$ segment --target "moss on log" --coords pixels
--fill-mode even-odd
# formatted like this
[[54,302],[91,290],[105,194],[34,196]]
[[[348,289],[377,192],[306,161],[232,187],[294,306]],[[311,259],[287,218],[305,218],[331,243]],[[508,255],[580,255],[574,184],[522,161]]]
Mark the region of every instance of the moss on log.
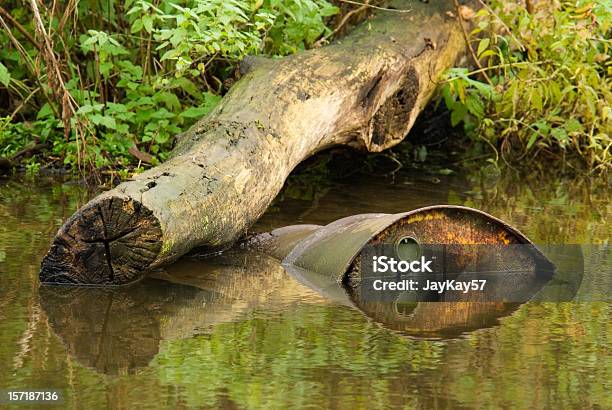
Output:
[[179,137],[171,159],[95,198],[78,211],[62,226],[42,264],[40,277],[42,282],[107,285],[130,283],[144,276],[147,270],[172,262],[195,247],[217,248],[230,245],[258,219],[281,189],[286,178],[293,168],[312,154],[332,146],[345,145],[376,152],[393,146],[404,138],[435,89],[437,75],[453,64],[464,49],[461,28],[452,16],[453,2],[443,1],[430,3],[399,1],[393,5],[399,9],[412,8],[411,12],[379,11],[351,34],[334,44],[276,60],[258,58],[245,65],[245,73],[214,110]]

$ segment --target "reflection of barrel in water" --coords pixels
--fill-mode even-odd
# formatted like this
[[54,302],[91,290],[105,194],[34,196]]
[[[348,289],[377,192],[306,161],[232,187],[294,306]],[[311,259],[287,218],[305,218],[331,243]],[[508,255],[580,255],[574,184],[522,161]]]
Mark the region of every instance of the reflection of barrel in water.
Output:
[[[392,301],[378,301],[363,293],[359,281],[363,272],[359,271],[359,258],[352,267],[348,290],[355,304],[371,319],[388,327],[413,336],[439,338],[454,337],[466,332],[496,325],[499,319],[510,314],[524,302],[530,301],[541,302],[560,302],[574,300],[582,282],[584,267],[581,246],[569,245],[562,246],[547,246],[546,253],[556,264],[557,268],[552,276],[538,270],[509,272],[500,271],[491,273],[491,279],[484,291],[467,294],[461,291],[446,291],[441,294],[434,294],[407,292],[397,292],[392,295]],[[474,277],[471,273],[453,276],[457,281]],[[515,250],[511,249],[507,256],[512,256]]]
[[381,302],[361,301],[357,300],[356,303],[363,312],[374,321],[382,324],[386,327],[411,336],[436,339],[441,338],[453,338],[470,331],[491,327],[497,325],[499,319],[512,313],[521,304],[517,303],[489,302],[406,302],[399,300],[395,302]]

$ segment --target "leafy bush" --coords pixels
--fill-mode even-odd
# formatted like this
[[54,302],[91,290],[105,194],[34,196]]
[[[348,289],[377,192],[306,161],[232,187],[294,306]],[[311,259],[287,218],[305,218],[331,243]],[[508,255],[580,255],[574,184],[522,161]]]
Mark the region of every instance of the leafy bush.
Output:
[[[307,47],[328,31],[324,18],[337,13],[337,9],[325,0],[176,0],[78,1],[74,8],[51,8],[40,1],[35,2],[41,17],[39,25],[33,9],[14,0],[1,4],[11,14],[13,22],[3,18],[0,43],[10,45],[0,50],[0,156],[10,156],[32,142],[47,142],[53,147],[44,164],[63,165],[75,170],[114,169],[136,164],[140,161],[127,151],[135,146],[139,152],[136,156],[152,164],[165,159],[173,143],[173,137],[212,109],[226,90],[234,72],[235,63],[247,54],[285,55]],[[34,35],[38,26],[45,29],[44,35]]]
[[612,92],[610,79],[612,74],[612,50],[610,41],[612,6],[609,1],[546,2],[546,6],[529,12],[520,1],[494,1],[476,14],[476,26],[470,35],[481,68],[472,72],[458,67],[449,71],[441,93],[450,112],[453,125],[462,122],[468,135],[490,147],[505,160],[527,160],[546,155],[572,167],[572,158],[580,158],[582,164],[595,171],[606,171],[612,166],[611,138],[612,124]]

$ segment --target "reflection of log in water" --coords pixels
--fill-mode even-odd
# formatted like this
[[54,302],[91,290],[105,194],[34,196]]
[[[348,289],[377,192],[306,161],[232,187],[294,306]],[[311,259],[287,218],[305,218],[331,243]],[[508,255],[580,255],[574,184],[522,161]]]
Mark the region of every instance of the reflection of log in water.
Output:
[[262,255],[240,253],[221,256],[206,261],[186,260],[173,265],[168,271],[158,274],[159,278],[148,279],[128,287],[110,288],[85,288],[42,286],[40,290],[41,304],[53,329],[62,340],[69,352],[83,364],[104,373],[115,374],[146,366],[158,352],[161,340],[184,338],[209,331],[216,324],[234,321],[255,310],[263,310],[267,312],[280,312],[295,302],[325,304],[325,299],[289,277],[277,261]]
[[186,286],[169,286],[163,281],[151,279],[137,284],[131,287],[113,289],[61,287],[44,286],[40,288],[41,305],[48,317],[50,325],[62,340],[68,350],[81,363],[102,372],[114,374],[130,369],[146,366],[159,350],[159,342],[164,336],[164,323],[169,322],[188,304],[203,304],[207,298],[205,292]]

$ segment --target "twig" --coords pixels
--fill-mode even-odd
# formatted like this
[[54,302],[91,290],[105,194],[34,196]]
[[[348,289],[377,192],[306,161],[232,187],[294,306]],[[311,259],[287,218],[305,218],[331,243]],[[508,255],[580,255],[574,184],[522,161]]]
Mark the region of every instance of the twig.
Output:
[[492,15],[501,23],[508,32],[512,38],[516,41],[522,51],[525,51],[525,48],[523,44],[518,39],[510,28],[496,12],[487,4],[482,0],[478,0],[479,3]]
[[58,31],[61,32],[63,31],[65,26],[68,21],[69,18],[77,7],[77,1],[73,0],[70,0],[66,6],[64,13],[62,17],[58,26]]
[[459,22],[465,42],[475,63],[481,72],[483,76],[490,85],[493,85],[491,80],[482,66],[470,41],[468,33],[462,18],[460,10],[460,6],[457,0],[453,0],[457,14],[457,18]]
[[[34,76],[36,82],[41,90],[44,90],[40,77],[41,77],[32,60],[28,54],[20,43],[14,36],[4,19],[0,15],[0,23],[4,28],[9,38],[19,53],[23,58],[27,66]],[[59,114],[49,95],[45,92],[42,94],[49,104],[55,116],[59,118]]]
[[[511,68],[515,66],[526,65],[540,65],[550,63],[549,59],[543,61],[535,61],[537,62],[526,61],[507,63],[495,65],[467,72],[465,75],[469,77],[470,76],[484,72],[501,68]],[[442,81],[437,82],[441,84],[452,82],[456,77],[452,77]]]
[[149,37],[147,40],[146,52],[144,62],[144,66],[143,70],[145,78],[149,78],[149,73],[148,75],[149,67],[149,61],[151,57],[151,52],[152,38],[153,32],[149,33]]
[[30,92],[29,94],[20,104],[12,113],[10,117],[9,116],[11,122],[12,121],[17,113],[21,110],[34,95],[36,93],[40,90],[40,87],[37,87],[37,88]]
[[140,161],[145,163],[150,164],[153,162],[154,157],[150,154],[139,150],[137,146],[135,145],[134,145],[128,149],[128,152]]
[[370,0],[365,0],[363,5],[346,13],[342,19],[332,32],[324,36],[320,39],[315,42],[313,46],[315,48],[322,46],[327,40],[335,35],[347,24],[349,20],[353,15],[358,13],[368,8]]
[[36,0],[29,0],[34,14],[34,20],[37,32],[43,39],[45,49],[42,53],[45,60],[50,71],[53,75],[50,79],[55,80],[56,86],[60,88],[56,94],[58,98],[61,98],[62,112],[61,117],[63,121],[66,140],[68,141],[70,129],[70,118],[75,114],[74,100],[64,84],[60,67],[51,44],[49,36],[46,31],[40,14]]
[[364,6],[378,10],[395,12],[404,13],[412,12],[412,9],[397,9],[387,8],[359,2],[351,0],[338,0],[341,2],[360,6]]
[[42,150],[47,149],[51,147],[49,143],[45,142],[27,146],[13,155],[12,155],[10,159],[11,161],[15,161],[22,157],[27,157]]
[[[69,141],[71,128],[71,119],[75,117],[76,121],[74,129],[75,133],[75,141],[77,145],[77,167],[82,173],[82,161],[86,156],[87,151],[86,146],[87,142],[83,130],[87,125],[82,122],[75,114],[79,105],[66,87],[64,82],[60,65],[56,58],[54,50],[52,46],[51,39],[44,26],[36,0],[30,0],[30,4],[34,14],[34,21],[36,29],[36,34],[42,37],[44,44],[42,55],[47,67],[49,81],[56,97],[61,103],[62,111],[60,117],[64,125],[64,132],[66,141]],[[88,130],[95,141],[95,135],[89,128]],[[90,158],[89,158],[90,165],[94,168]],[[95,172],[94,177],[99,177]]]
[[21,347],[13,359],[14,370],[20,369],[24,364],[24,360],[29,352],[31,351],[31,343],[41,318],[40,308],[34,305],[29,313],[27,328],[24,331],[20,339],[17,344]]

